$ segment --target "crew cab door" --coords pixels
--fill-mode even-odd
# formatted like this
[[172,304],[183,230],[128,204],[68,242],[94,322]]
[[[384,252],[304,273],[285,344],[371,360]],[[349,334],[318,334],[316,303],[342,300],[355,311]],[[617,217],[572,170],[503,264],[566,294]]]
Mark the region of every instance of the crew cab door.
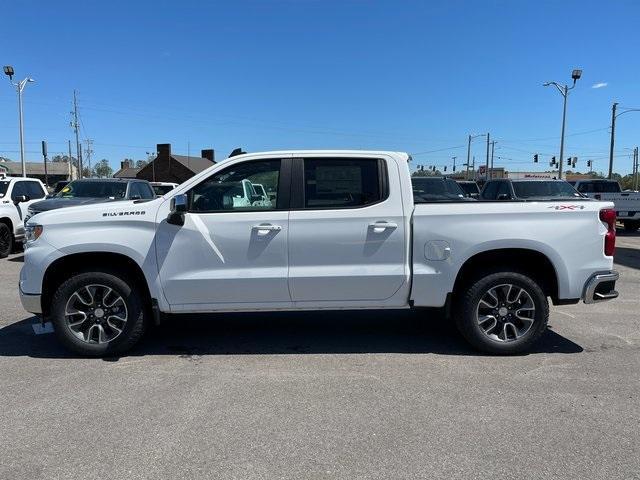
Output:
[[[160,222],[156,244],[159,273],[166,299],[175,311],[200,311],[242,308],[274,308],[290,306],[291,300],[288,287],[288,209],[290,182],[290,159],[265,158],[235,162],[228,161],[230,165],[207,178],[187,192],[188,207],[183,226],[168,224],[165,218]],[[242,183],[247,181],[263,184],[270,197],[270,203],[261,198],[246,198]]]
[[302,159],[295,159],[292,189],[292,207],[289,224],[289,284],[293,301],[340,307],[361,301],[377,305],[393,296],[408,280],[405,225],[398,169],[396,163],[387,158],[363,157],[325,157],[309,156]]

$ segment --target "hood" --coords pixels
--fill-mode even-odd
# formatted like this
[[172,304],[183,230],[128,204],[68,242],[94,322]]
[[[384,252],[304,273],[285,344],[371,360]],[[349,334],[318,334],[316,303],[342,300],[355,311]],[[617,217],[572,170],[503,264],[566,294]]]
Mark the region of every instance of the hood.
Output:
[[[34,212],[42,212],[62,208],[77,206],[111,202],[116,201],[115,199],[96,197],[87,197],[65,198],[52,198],[33,203],[28,208]],[[121,201],[122,199],[117,200]]]

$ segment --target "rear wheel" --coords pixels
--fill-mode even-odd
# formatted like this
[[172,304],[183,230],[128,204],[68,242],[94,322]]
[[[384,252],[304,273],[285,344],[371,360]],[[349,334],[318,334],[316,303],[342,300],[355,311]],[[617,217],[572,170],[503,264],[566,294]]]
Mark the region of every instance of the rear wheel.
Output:
[[126,281],[115,274],[103,272],[88,272],[75,275],[60,285],[53,297],[51,307],[51,320],[58,338],[65,347],[81,355],[94,356],[108,356],[123,353],[132,347],[142,336],[145,328],[143,303],[138,291]]
[[477,277],[466,284],[464,291],[459,298],[459,303],[456,313],[456,324],[462,335],[477,349],[484,352],[496,354],[513,354],[525,351],[535,342],[546,329],[549,313],[549,308],[546,296],[538,284],[528,276],[514,271],[501,271],[482,277]]
[[12,252],[14,243],[13,236],[12,232],[8,225],[4,223],[0,223],[0,258],[4,258],[8,256]]
[[624,227],[625,231],[629,232],[633,232],[637,231],[640,227],[640,221],[625,221],[624,223]]

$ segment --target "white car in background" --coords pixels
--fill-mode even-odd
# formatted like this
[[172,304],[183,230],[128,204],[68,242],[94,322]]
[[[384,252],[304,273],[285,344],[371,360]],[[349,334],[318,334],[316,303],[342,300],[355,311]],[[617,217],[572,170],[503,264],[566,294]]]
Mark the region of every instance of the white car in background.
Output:
[[33,203],[43,199],[47,196],[47,191],[40,180],[26,177],[4,177],[0,179],[0,258],[4,258],[12,252],[17,244],[24,240],[25,233],[24,226],[24,220],[27,216],[29,206]]

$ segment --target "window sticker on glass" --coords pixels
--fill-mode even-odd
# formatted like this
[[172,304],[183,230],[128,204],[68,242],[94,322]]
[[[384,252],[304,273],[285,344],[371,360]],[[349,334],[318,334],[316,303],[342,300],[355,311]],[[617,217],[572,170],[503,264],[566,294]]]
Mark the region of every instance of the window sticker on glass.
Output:
[[362,187],[361,168],[358,166],[345,166],[341,168],[337,168],[334,166],[324,167],[319,165],[316,169],[316,191],[320,193],[333,193],[360,192]]

